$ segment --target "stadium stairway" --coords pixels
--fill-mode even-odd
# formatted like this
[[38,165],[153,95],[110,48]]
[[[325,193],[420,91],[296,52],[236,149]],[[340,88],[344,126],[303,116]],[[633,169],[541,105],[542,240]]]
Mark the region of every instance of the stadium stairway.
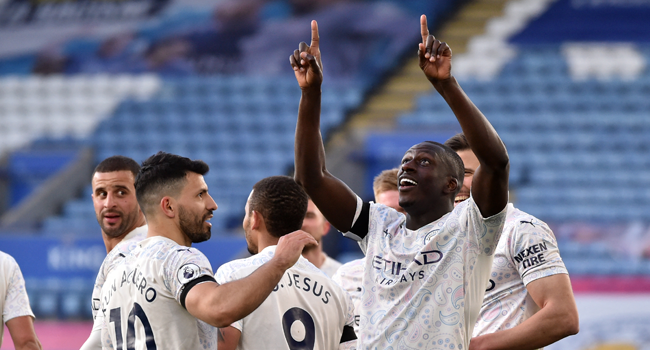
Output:
[[[414,42],[414,50],[408,52],[408,59],[404,65],[379,88],[377,92],[370,96],[364,105],[350,120],[350,128],[392,129],[395,125],[395,117],[401,113],[413,109],[416,97],[420,94],[432,90],[431,84],[423,76],[418,64],[418,59],[413,54],[416,46]],[[466,47],[471,37],[482,33],[488,20],[502,13],[503,8],[508,0],[475,0],[465,5],[455,14],[451,20],[437,31],[434,26],[436,22],[430,22],[430,31],[438,38],[448,43],[453,51],[454,55],[461,54],[466,51]]]

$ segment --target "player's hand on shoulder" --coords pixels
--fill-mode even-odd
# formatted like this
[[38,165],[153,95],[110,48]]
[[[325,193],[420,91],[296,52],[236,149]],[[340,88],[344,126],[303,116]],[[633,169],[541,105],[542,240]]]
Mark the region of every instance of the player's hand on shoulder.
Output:
[[434,82],[451,78],[451,61],[452,53],[450,48],[447,43],[442,42],[429,33],[426,16],[422,15],[420,20],[421,28],[422,43],[419,44],[418,54],[419,58],[419,65],[422,70],[429,81]]
[[322,72],[322,62],[319,47],[319,36],[317,23],[314,19],[311,23],[311,32],[312,34],[311,45],[307,45],[305,42],[301,42],[298,49],[290,56],[290,62],[295,74],[297,80],[301,89],[320,88],[323,79]]
[[274,256],[272,260],[279,267],[284,270],[285,270],[294,265],[297,261],[302,253],[303,249],[308,246],[318,245],[317,241],[307,232],[299,230],[281,237],[278,242]]

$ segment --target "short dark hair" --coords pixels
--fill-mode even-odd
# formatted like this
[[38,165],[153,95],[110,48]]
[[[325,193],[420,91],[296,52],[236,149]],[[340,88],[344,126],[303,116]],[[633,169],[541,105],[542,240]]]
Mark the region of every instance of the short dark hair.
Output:
[[457,185],[458,184],[455,195],[461,190],[464,178],[464,164],[458,153],[448,146],[434,141],[424,141],[423,143],[435,146],[437,148],[441,150],[434,153],[439,159],[443,164],[445,164],[450,173],[449,175],[453,177],[458,181]]
[[294,179],[288,176],[271,176],[261,180],[254,185],[252,194],[249,200],[249,214],[253,211],[258,212],[264,219],[267,231],[274,237],[280,237],[297,230],[301,229],[303,220],[306,214],[308,205],[308,196],[302,187],[296,183]]
[[128,157],[123,156],[119,155],[115,155],[105,159],[98,164],[95,169],[92,176],[94,177],[95,173],[104,173],[120,171],[130,171],[133,175],[135,180],[140,170],[140,165],[134,160]]
[[179,194],[186,181],[187,172],[193,172],[204,176],[209,170],[209,166],[204,162],[200,160],[192,160],[188,158],[164,152],[159,152],[144,161],[135,181],[136,197],[141,208],[145,214],[149,211],[152,205],[157,205],[160,199],[165,196],[175,196]]
[[447,140],[444,144],[456,152],[471,149],[466,137],[465,137],[464,133],[458,133]]
[[384,192],[393,190],[396,191],[398,190],[397,176],[399,168],[392,168],[394,169],[385,170],[375,177],[373,181],[373,190],[375,198],[380,194]]

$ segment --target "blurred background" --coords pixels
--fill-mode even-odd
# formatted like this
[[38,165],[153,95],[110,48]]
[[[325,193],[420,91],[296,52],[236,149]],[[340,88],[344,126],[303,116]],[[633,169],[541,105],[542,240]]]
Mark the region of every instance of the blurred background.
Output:
[[[91,200],[90,176],[97,162],[119,153],[140,162],[160,150],[204,160],[212,167],[205,178],[219,207],[213,219],[213,239],[197,246],[211,261],[214,268],[245,253],[245,243],[241,231],[245,201],[254,183],[267,176],[292,173],[293,141],[300,92],[287,59],[300,41],[310,42],[310,19],[318,19],[324,68],[322,131],[327,143],[328,168],[367,201],[372,199],[372,178],[382,170],[396,167],[407,147],[427,139],[442,142],[461,130],[454,116],[423,76],[416,61],[420,14],[428,14],[431,33],[450,44],[454,54],[452,71],[470,97],[494,125],[507,146],[511,158],[510,196],[515,205],[545,221],[553,228],[573,284],[581,319],[581,333],[553,345],[549,349],[650,350],[650,20],[650,2],[633,0],[210,0],[72,0],[60,1],[0,0],[0,249],[16,258],[23,272],[39,335],[45,349],[61,350],[78,349],[91,330],[90,294],[97,271],[106,254]],[[333,232],[324,242],[327,253],[344,263],[361,255],[358,245]],[[6,336],[1,349],[13,349],[10,336]]]

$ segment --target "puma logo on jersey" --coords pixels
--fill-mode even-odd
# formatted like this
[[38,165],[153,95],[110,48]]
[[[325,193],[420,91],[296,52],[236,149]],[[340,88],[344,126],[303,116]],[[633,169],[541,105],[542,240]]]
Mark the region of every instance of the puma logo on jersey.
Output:
[[529,221],[522,220],[521,219],[520,224],[524,224],[526,223],[532,225],[534,228],[535,226],[532,221],[532,219]]

